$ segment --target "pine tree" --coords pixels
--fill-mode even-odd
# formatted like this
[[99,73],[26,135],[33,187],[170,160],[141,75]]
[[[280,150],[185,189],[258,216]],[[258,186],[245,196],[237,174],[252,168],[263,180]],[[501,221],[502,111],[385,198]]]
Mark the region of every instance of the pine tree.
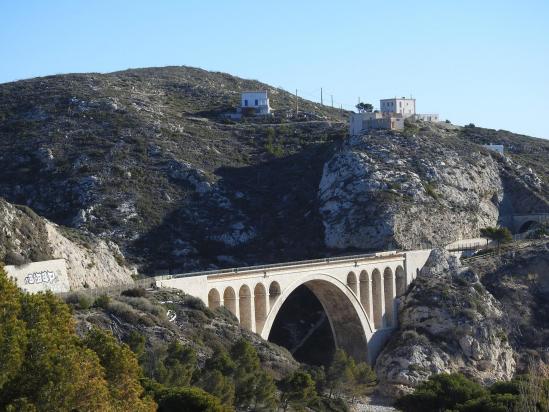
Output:
[[232,346],[231,351],[231,356],[236,365],[234,376],[235,390],[235,406],[240,409],[246,409],[252,407],[257,410],[273,408],[276,388],[272,379],[266,372],[261,369],[259,358],[254,348],[248,341],[241,339]]
[[0,366],[0,392],[6,383],[16,375],[23,362],[24,356],[24,350],[26,346],[26,334],[24,321],[20,319],[21,308],[18,291],[14,283],[8,280],[7,276],[2,267],[0,265]]
[[329,395],[330,399],[334,392],[339,394],[346,383],[352,381],[352,368],[349,357],[347,355],[342,349],[337,349],[334,354],[332,361],[326,373],[326,382],[329,389]]
[[104,369],[109,388],[111,401],[115,410],[124,411],[129,410],[136,411],[154,411],[156,406],[152,400],[144,395],[144,391],[140,383],[141,371],[135,356],[128,346],[124,344],[120,345],[110,333],[94,328],[87,335],[85,341],[85,345],[97,354]]
[[310,374],[304,371],[298,370],[289,375],[282,380],[280,384],[281,396],[281,406],[284,412],[291,406],[293,410],[300,411],[306,410],[307,406],[312,404],[319,398],[316,390],[315,383]]

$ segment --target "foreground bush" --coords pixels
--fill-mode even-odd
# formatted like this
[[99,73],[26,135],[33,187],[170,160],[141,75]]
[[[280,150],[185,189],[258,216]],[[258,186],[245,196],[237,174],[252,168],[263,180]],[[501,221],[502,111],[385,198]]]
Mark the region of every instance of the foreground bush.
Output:
[[139,369],[134,355],[128,348],[117,343],[112,336],[95,330],[84,341],[75,334],[75,323],[68,305],[50,293],[29,295],[20,291],[0,267],[0,403],[2,410],[15,411],[106,411],[117,410],[156,411],[156,403],[146,396],[139,380]]
[[395,406],[405,412],[444,411],[467,412],[545,412],[549,410],[549,380],[532,373],[527,376],[521,376],[509,382],[502,382],[496,383],[490,387],[485,388],[460,374],[443,374],[431,376],[428,381],[419,385],[412,394],[406,395],[397,400]]

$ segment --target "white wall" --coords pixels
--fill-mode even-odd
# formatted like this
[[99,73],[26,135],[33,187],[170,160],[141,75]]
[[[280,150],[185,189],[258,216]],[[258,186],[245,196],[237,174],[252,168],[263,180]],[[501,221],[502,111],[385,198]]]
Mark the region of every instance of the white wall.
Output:
[[[251,107],[268,106],[268,99],[267,92],[243,92],[241,98],[241,107]],[[248,106],[245,106],[245,100],[249,101],[248,102]],[[257,100],[259,104],[255,105],[255,100]]]
[[380,110],[383,112],[388,112],[401,113],[404,117],[408,117],[413,116],[416,112],[416,106],[415,99],[397,98],[392,99],[384,99],[380,100]]
[[49,290],[56,293],[68,292],[70,289],[66,266],[64,259],[56,259],[47,261],[35,262],[24,265],[18,266],[9,265],[5,267],[7,274],[15,279],[18,287],[30,293],[44,292]]

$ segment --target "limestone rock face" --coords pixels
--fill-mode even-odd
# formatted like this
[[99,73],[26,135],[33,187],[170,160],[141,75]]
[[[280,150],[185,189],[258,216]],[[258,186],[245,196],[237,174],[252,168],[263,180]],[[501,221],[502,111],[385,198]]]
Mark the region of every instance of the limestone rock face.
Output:
[[54,224],[40,217],[27,207],[15,206],[0,199],[0,260],[7,264],[19,264],[38,261],[62,258],[66,261],[70,287],[74,290],[82,288],[86,285],[90,287],[104,287],[119,284],[129,284],[133,282],[130,269],[123,264],[123,257],[119,249],[114,243],[98,239],[92,236],[84,235],[77,230],[68,230]]
[[436,137],[425,133],[414,135],[385,131],[380,131],[358,137],[351,137],[342,148],[325,165],[319,188],[320,211],[323,217],[326,246],[336,248],[380,249],[389,245],[411,248],[423,245],[443,246],[457,239],[477,237],[480,228],[496,225],[499,214],[499,206],[503,197],[503,186],[496,161],[489,155],[462,142],[455,144],[451,138],[456,131],[437,129]]
[[457,259],[450,257],[446,251],[434,250],[424,268],[418,276],[407,294],[402,300],[399,312],[399,328],[377,359],[375,368],[380,382],[379,388],[387,396],[398,396],[412,391],[415,386],[433,374],[459,372],[485,384],[500,380],[510,379],[515,371],[514,353],[508,342],[505,326],[504,314],[499,303],[480,283],[478,277],[468,269],[459,267]]

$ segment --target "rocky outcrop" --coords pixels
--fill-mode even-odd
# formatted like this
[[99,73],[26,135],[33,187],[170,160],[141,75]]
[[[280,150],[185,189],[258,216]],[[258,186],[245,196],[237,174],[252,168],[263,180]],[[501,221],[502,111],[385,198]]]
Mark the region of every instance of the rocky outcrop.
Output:
[[244,338],[256,348],[263,367],[272,372],[276,378],[281,378],[300,366],[287,350],[270,342],[263,340],[260,336],[241,327],[235,317],[223,307],[213,310],[208,309],[203,302],[178,290],[160,289],[147,292],[145,297],[111,296],[110,303],[105,307],[79,308],[79,303],[90,299],[85,292],[67,296],[67,300],[75,306],[75,316],[77,320],[77,329],[80,334],[84,334],[94,326],[109,330],[122,341],[127,341],[131,334],[136,332],[145,338],[145,357],[152,356],[153,361],[161,348],[176,340],[195,350],[199,361],[199,366],[203,366],[205,359],[209,358],[216,349],[228,350],[237,340]]
[[510,343],[516,353],[518,372],[525,372],[532,361],[541,361],[549,365],[549,319],[547,315],[549,311],[549,238],[544,240],[528,241],[518,245],[513,245],[503,248],[500,254],[489,255],[481,258],[472,259],[469,265],[479,276],[482,283],[502,305],[507,318],[506,328]]
[[399,314],[399,328],[377,359],[375,367],[380,383],[379,388],[387,396],[398,396],[412,391],[415,386],[433,374],[459,372],[485,384],[500,380],[510,379],[515,371],[515,362],[512,349],[508,341],[506,330],[506,320],[500,304],[481,284],[477,275],[469,269],[460,267],[457,260],[445,251],[436,248],[431,254],[426,265],[413,283],[409,291],[401,300]]
[[123,256],[118,248],[114,243],[98,239],[92,236],[83,234],[77,230],[64,228],[54,224],[38,216],[30,208],[12,205],[0,198],[0,260],[7,264],[13,264],[17,265],[34,261],[64,258],[66,262],[70,286],[73,290],[88,287],[105,287],[120,284],[132,284],[131,270],[125,265]]
[[[350,137],[325,165],[319,187],[319,208],[324,224],[324,239],[327,247],[341,249],[365,249],[376,250],[392,247],[407,249],[423,247],[443,247],[456,240],[479,237],[480,229],[500,223],[509,224],[509,216],[516,214],[549,211],[549,203],[546,195],[548,187],[532,168],[525,167],[511,157],[502,157],[465,138],[467,129],[445,124],[430,124],[422,122],[410,122],[403,131],[376,131],[360,136]],[[539,150],[545,149],[545,143]]]
[[503,196],[503,187],[496,161],[479,148],[464,144],[457,145],[449,138],[456,132],[452,129],[439,128],[436,137],[423,133],[415,135],[384,131],[376,132],[363,136],[350,138],[346,145],[326,163],[319,189],[320,208],[325,228],[325,242],[329,247],[340,248],[380,249],[390,244],[407,249],[423,245],[443,246],[457,239],[478,237],[479,228],[496,225],[499,214],[499,204]]

